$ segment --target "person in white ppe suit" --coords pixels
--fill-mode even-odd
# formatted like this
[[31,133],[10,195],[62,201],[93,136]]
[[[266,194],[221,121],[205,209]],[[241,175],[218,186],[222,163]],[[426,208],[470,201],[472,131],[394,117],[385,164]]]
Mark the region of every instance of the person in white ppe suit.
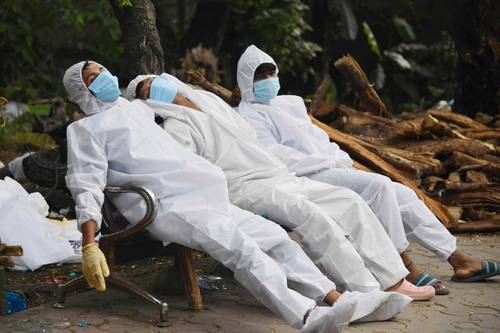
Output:
[[[264,304],[294,327],[302,328],[302,332],[337,332],[350,321],[384,320],[395,315],[411,300],[397,293],[373,292],[364,294],[347,292],[342,295],[335,290],[335,284],[326,278],[295,243],[288,238],[286,233],[272,222],[231,205],[228,198],[226,180],[221,170],[202,158],[179,146],[172,137],[155,123],[153,111],[141,102],[131,102],[119,96],[118,81],[102,66],[94,62],[80,62],[69,68],[64,75],[63,83],[69,94],[87,116],[67,127],[68,149],[68,170],[66,181],[75,201],[78,224],[83,234],[82,270],[89,285],[99,290],[105,290],[105,278],[109,273],[105,258],[93,238],[101,223],[101,208],[104,197],[102,192],[106,184],[144,186],[154,192],[158,200],[158,214],[148,230],[152,236],[165,242],[175,242],[207,253],[233,271],[236,279]],[[122,194],[113,201],[122,214],[132,220],[137,220],[143,210],[140,199]],[[300,293],[287,287],[287,280],[298,288]],[[315,306],[320,299],[333,306]]]
[[443,261],[447,260],[455,270],[454,280],[458,281],[471,279],[475,281],[500,273],[500,265],[490,261],[480,261],[472,258],[457,250],[456,240],[411,189],[384,176],[354,169],[349,155],[340,149],[338,145],[330,141],[328,135],[310,121],[302,97],[290,95],[277,96],[279,88],[278,69],[273,59],[255,46],[251,44],[245,51],[238,62],[237,79],[242,98],[237,111],[256,131],[259,142],[286,164],[290,171],[299,176],[333,185],[346,187],[356,192],[367,202],[382,224],[410,271],[409,280],[417,285],[434,285],[437,294],[447,294],[448,291],[439,280],[417,269],[405,251],[409,244],[407,237],[414,238]]
[[404,279],[408,272],[394,247],[373,213],[362,199],[350,190],[292,176],[285,165],[258,143],[254,130],[227,104],[214,94],[200,90],[196,91],[173,76],[163,73],[162,76],[142,75],[131,81],[127,89],[127,97],[131,99],[138,97],[146,99],[146,104],[153,108],[157,115],[165,119],[163,126],[180,144],[222,168],[228,181],[229,196],[232,203],[242,208],[267,217],[271,220],[288,227],[299,235],[305,251],[314,262],[318,264],[343,288],[350,290],[364,291],[377,289],[396,290],[417,299],[428,299],[434,295],[434,288],[416,288]]

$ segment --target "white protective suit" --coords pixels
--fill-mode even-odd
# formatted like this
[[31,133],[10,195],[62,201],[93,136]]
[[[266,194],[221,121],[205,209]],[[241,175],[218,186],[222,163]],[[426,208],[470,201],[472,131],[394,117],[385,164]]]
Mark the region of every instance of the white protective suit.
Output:
[[[296,177],[290,174],[285,165],[258,143],[253,129],[227,104],[214,94],[204,91],[196,91],[171,75],[163,74],[165,78],[173,81],[178,87],[178,93],[188,98],[205,113],[180,105],[147,101],[157,115],[165,118],[164,127],[180,144],[222,168],[228,180],[230,201],[239,207],[264,216],[295,231],[299,236],[306,252],[313,261],[318,264],[343,288],[360,291],[366,291],[381,288],[386,289],[405,277],[408,273],[399,255],[375,216],[363,200],[357,194],[350,190]],[[128,98],[134,98],[136,84],[150,76],[140,76],[128,85]]]
[[433,252],[444,261],[456,250],[456,240],[416,195],[413,190],[384,176],[354,169],[349,155],[340,149],[338,145],[330,141],[327,134],[312,123],[307,114],[302,97],[289,95],[275,97],[268,103],[256,103],[253,92],[253,79],[256,68],[263,63],[275,63],[271,57],[251,44],[239,59],[237,77],[242,97],[238,110],[239,114],[256,130],[259,142],[265,146],[299,176],[304,176],[313,180],[348,188],[356,192],[367,202],[378,218],[399,252],[403,252],[408,246],[407,236],[415,239],[421,244]]
[[[155,123],[153,110],[140,101],[131,102],[121,97],[114,103],[105,103],[96,99],[83,83],[81,76],[83,61],[69,68],[64,77],[64,85],[74,100],[88,116],[71,124],[67,129],[68,149],[68,170],[66,181],[76,203],[76,212],[79,225],[91,219],[101,224],[101,208],[104,197],[102,192],[106,184],[143,186],[154,192],[158,201],[157,217],[148,228],[149,233],[154,237],[165,242],[174,242],[205,252],[233,271],[236,279],[266,306],[296,328],[301,328],[304,314],[336,287],[334,283],[327,279],[303,252],[299,245],[292,241],[281,227],[261,217],[237,208],[229,203],[226,180],[222,171],[204,159],[183,148],[165,131]],[[132,221],[137,221],[145,211],[141,200],[134,195],[126,194],[115,198],[114,202],[121,213]],[[360,308],[357,317],[378,307],[385,308],[387,293],[379,293],[374,296],[380,298],[381,302],[367,311]],[[407,299],[398,298],[391,306],[399,310],[408,303]],[[287,287],[287,281],[298,290],[301,294]],[[354,317],[343,318],[348,321],[356,319],[356,312]],[[342,310],[342,301],[338,302],[338,307]]]

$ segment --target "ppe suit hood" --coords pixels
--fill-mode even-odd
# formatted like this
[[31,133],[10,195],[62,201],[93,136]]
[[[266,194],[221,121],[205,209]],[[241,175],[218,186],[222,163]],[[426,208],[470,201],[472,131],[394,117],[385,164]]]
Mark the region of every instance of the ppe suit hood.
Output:
[[264,63],[273,63],[276,67],[276,73],[278,73],[278,67],[272,57],[262,51],[254,45],[250,45],[245,51],[240,58],[237,65],[237,82],[241,92],[241,96],[243,101],[250,102],[255,102],[255,97],[253,87],[254,73],[258,66]]
[[[104,102],[98,99],[93,95],[85,84],[82,77],[82,71],[85,61],[81,61],[67,69],[63,78],[63,84],[66,90],[83,112],[87,115],[91,115],[106,110],[115,105],[118,101],[110,102]],[[107,70],[106,68],[97,62],[89,61],[89,63],[94,63],[100,66],[104,69]]]
[[142,81],[150,78],[154,78],[158,77],[158,75],[152,74],[146,74],[144,75],[139,75],[128,84],[124,97],[129,100],[132,100],[136,98],[136,89],[138,84]]

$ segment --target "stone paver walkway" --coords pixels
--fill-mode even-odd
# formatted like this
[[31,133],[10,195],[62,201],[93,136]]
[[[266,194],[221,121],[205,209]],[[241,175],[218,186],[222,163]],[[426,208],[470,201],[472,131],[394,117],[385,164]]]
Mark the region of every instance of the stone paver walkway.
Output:
[[[170,319],[172,326],[167,328],[159,328],[155,325],[158,315],[155,308],[125,294],[114,291],[103,293],[91,291],[67,298],[68,308],[60,310],[54,309],[48,304],[6,317],[0,317],[0,332],[168,332],[229,332],[234,333],[259,332],[297,332],[271,313],[240,287],[227,290],[210,291],[204,294],[206,310],[194,314],[187,311],[187,305],[183,297],[165,297],[170,306]],[[405,332],[437,333],[458,332],[500,332],[500,279],[496,278],[484,283],[462,284],[450,282],[451,268],[446,264],[441,263],[427,251],[413,243],[410,248],[415,262],[424,269],[438,277],[442,278],[451,291],[449,296],[436,296],[433,300],[426,302],[414,302],[393,320],[388,322],[363,324],[350,326],[345,332],[365,332],[382,333]],[[464,251],[477,257],[500,260],[500,235],[490,235],[472,236],[459,236],[459,245]]]

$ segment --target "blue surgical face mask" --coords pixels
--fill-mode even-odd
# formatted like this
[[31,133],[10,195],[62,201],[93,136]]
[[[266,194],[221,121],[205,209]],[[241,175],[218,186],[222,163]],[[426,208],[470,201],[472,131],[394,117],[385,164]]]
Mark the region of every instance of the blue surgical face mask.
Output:
[[89,86],[89,90],[100,100],[104,102],[113,102],[117,100],[121,93],[120,92],[118,82],[118,78],[107,71],[104,71],[99,74]]
[[271,77],[266,79],[254,82],[254,88],[255,100],[258,102],[266,102],[277,96],[280,86],[278,77]]
[[173,101],[177,93],[177,86],[172,82],[168,80],[161,77],[157,77],[152,81],[150,89],[150,95],[149,99],[156,101],[170,103]]

